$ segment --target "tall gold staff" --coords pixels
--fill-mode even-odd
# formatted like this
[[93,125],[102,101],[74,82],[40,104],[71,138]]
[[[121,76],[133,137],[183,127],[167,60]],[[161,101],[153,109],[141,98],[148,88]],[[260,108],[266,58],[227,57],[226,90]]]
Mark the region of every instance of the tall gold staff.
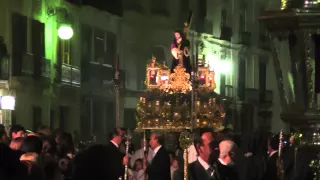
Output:
[[282,144],[283,140],[283,133],[281,129],[279,137],[279,147],[278,152],[277,167],[277,172],[278,178],[279,180],[283,180],[284,178],[284,174],[283,161],[281,155],[282,157],[282,155],[281,151],[282,153],[283,142]]
[[[130,133],[128,132],[126,136],[126,154],[127,158],[129,154],[129,149],[132,137]],[[124,180],[128,180],[128,162],[125,166]]]

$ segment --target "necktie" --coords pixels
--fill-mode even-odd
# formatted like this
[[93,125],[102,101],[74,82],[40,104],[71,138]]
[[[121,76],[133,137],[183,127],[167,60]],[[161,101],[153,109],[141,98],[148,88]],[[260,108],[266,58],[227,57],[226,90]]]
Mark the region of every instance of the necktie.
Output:
[[208,173],[211,178],[214,174],[214,168],[213,167],[209,167],[207,170]]

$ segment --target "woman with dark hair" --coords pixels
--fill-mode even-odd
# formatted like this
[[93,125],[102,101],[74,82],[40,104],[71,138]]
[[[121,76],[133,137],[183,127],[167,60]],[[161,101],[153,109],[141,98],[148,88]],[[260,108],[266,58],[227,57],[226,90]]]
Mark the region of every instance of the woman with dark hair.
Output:
[[178,30],[174,32],[174,38],[171,44],[171,53],[173,57],[171,68],[171,73],[173,73],[175,68],[180,64],[185,68],[187,73],[191,74],[192,69],[191,65],[190,58],[189,54],[190,44],[189,40],[185,37],[185,34]]

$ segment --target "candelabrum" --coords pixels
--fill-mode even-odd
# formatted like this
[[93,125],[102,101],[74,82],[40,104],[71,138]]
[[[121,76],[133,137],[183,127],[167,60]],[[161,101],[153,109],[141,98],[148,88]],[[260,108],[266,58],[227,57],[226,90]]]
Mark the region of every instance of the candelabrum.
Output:
[[[132,135],[129,133],[127,133],[126,138],[126,156],[128,156],[130,144],[131,143]],[[128,180],[128,163],[127,165],[126,163],[125,168],[124,180]]]

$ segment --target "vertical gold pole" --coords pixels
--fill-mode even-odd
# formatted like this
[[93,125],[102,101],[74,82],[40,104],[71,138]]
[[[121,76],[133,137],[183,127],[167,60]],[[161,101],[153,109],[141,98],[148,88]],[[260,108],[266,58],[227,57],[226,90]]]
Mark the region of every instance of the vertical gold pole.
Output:
[[183,155],[184,161],[184,180],[188,180],[188,156],[187,149],[184,149]]

